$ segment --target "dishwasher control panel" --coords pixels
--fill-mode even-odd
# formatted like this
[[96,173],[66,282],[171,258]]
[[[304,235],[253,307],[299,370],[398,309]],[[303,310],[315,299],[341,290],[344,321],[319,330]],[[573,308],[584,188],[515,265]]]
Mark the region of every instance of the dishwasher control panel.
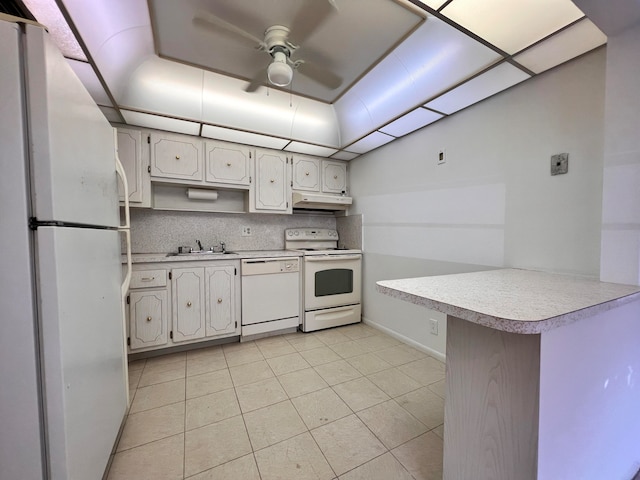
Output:
[[241,272],[242,276],[253,275],[258,275],[299,272],[299,257],[281,257],[279,258],[264,258],[246,259],[242,260],[242,267]]

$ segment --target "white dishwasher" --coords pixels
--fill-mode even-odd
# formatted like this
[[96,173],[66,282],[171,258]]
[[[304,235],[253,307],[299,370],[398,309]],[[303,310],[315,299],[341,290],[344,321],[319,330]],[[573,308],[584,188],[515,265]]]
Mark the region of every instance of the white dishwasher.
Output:
[[299,257],[276,257],[270,258],[243,259],[241,267],[242,297],[242,307],[241,336],[245,337],[299,327],[300,316],[300,303],[301,289]]

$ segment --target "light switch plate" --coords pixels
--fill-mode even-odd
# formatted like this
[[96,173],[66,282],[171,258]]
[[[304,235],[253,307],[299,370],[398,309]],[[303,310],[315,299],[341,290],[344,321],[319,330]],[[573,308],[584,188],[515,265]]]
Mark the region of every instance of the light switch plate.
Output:
[[562,154],[551,155],[551,176],[557,175],[564,174],[568,173],[568,163],[569,153],[560,153]]

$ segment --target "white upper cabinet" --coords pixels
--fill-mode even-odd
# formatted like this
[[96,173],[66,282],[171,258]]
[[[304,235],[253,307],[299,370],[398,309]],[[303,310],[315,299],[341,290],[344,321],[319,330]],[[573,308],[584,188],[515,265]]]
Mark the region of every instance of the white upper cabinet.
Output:
[[160,134],[155,132],[151,134],[150,144],[151,152],[151,176],[169,179],[203,181],[203,141],[200,139],[183,135]]
[[[126,173],[129,193],[129,201],[132,207],[150,207],[150,180],[148,171],[149,159],[148,152],[147,135],[139,130],[119,128],[117,129],[118,155]],[[120,202],[124,202],[122,188],[119,182]]]
[[298,155],[293,155],[292,159],[293,173],[293,189],[298,190],[315,192],[319,192],[321,187],[320,180],[320,159]]
[[321,168],[322,182],[322,192],[339,194],[346,193],[347,189],[347,168],[346,163],[330,160],[322,160]]
[[288,158],[284,152],[258,149],[255,156],[254,167],[254,184],[250,192],[250,212],[291,213],[291,193],[290,166]]
[[206,146],[205,163],[206,167],[205,174],[205,178],[206,182],[250,186],[250,165],[253,149],[247,146],[216,141],[214,140],[206,140]]

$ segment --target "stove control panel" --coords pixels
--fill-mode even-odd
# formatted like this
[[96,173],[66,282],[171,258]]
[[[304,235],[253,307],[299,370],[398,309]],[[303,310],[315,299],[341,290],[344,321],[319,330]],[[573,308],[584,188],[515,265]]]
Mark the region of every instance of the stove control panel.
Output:
[[303,228],[285,229],[285,239],[289,241],[333,241],[337,242],[338,238],[338,231],[331,229]]

